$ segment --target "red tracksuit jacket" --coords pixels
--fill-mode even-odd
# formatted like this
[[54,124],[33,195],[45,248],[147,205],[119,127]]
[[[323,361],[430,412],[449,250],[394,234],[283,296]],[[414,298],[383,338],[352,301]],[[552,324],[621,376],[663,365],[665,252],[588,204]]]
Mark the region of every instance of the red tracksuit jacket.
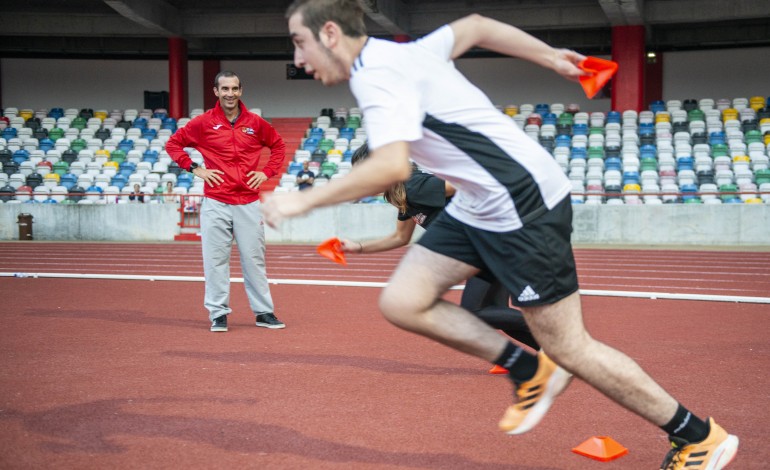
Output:
[[188,154],[184,151],[185,147],[196,148],[203,156],[205,169],[217,169],[225,172],[222,176],[224,182],[217,186],[205,185],[204,192],[205,196],[227,204],[247,204],[259,199],[259,189],[252,189],[246,184],[249,179],[248,173],[256,170],[263,146],[272,150],[268,162],[262,170],[269,179],[278,173],[285,159],[285,145],[281,137],[269,123],[256,114],[249,112],[243,103],[239,102],[240,114],[233,126],[227,119],[218,102],[214,108],[193,119],[175,133],[168,141],[165,148],[172,159],[183,169],[189,169],[192,162]]

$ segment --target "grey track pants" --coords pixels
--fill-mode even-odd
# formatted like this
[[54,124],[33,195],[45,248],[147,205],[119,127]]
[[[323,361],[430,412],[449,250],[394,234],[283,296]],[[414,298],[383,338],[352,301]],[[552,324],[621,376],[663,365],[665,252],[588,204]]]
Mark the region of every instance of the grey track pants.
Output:
[[230,258],[233,239],[237,242],[243,273],[245,289],[251,309],[255,315],[274,312],[274,306],[266,276],[265,253],[265,238],[263,222],[259,201],[242,205],[230,205],[208,198],[204,198],[200,215],[202,238],[202,247],[205,281],[205,292],[204,305],[208,309],[210,320],[231,313],[230,303]]

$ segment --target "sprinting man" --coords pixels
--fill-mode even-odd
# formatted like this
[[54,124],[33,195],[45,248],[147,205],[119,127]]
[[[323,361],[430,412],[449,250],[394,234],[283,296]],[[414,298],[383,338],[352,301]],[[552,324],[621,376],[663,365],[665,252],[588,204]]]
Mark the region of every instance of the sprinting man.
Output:
[[[585,57],[573,51],[555,49],[516,28],[476,14],[444,26],[418,41],[402,45],[366,36],[362,9],[357,0],[296,0],[287,11],[289,31],[295,46],[295,65],[329,86],[347,81],[364,114],[371,156],[336,183],[301,192],[276,195],[264,205],[265,221],[276,227],[285,218],[301,215],[313,209],[376,194],[410,175],[409,157],[456,188],[455,197],[421,240],[407,252],[381,295],[379,306],[385,317],[394,324],[508,369],[516,388],[517,402],[507,408],[498,426],[509,435],[531,431],[575,374],[620,404],[663,429],[670,437],[672,448],[661,466],[666,469],[721,469],[730,462],[737,452],[738,438],[729,434],[712,419],[702,420],[683,407],[627,356],[593,339],[584,328],[571,240],[570,183],[553,158],[495,107],[484,94],[454,68],[451,61],[476,46],[536,63],[574,81],[582,74],[577,64]],[[486,269],[507,287],[545,353],[529,355],[464,309],[440,298],[449,287],[470,277]]]
[[[341,247],[343,252],[360,254],[387,251],[407,245],[411,240],[417,224],[427,230],[456,192],[454,187],[432,174],[425,173],[415,166],[408,181],[394,184],[384,192],[385,199],[398,210],[396,230],[388,236],[364,242],[341,239]],[[519,342],[537,350],[541,348],[532,335],[521,312],[509,306],[510,294],[501,283],[485,273],[469,278],[466,282],[461,299],[460,305],[494,328],[502,331]],[[352,165],[356,166],[366,160],[369,155],[368,146],[365,142],[352,156]],[[508,373],[504,369],[494,366],[489,373]]]

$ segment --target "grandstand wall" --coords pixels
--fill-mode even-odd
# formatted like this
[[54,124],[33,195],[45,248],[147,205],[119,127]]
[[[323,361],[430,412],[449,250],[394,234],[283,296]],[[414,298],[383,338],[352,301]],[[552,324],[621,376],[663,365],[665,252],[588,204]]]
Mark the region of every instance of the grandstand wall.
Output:
[[[727,247],[744,246],[770,246],[770,205],[764,204],[688,205],[677,204],[673,205],[641,206],[574,205],[573,242],[580,244],[626,245],[654,246],[669,245]],[[33,214],[33,232],[35,240],[158,241],[172,241],[179,230],[178,206],[174,204],[94,205],[0,204],[0,240],[17,240],[19,234],[17,220],[20,213]],[[334,236],[362,240],[378,238],[393,232],[396,220],[396,209],[386,204],[345,204],[317,210],[306,216],[286,221],[278,230],[266,228],[267,241],[273,243],[317,243]]]
[[63,205],[55,207],[45,207],[41,204],[3,204],[0,208],[0,240],[19,240],[18,214],[32,214],[33,219],[32,231],[34,240],[78,241],[158,241],[173,240],[175,235],[179,233],[179,206],[175,204],[142,205],[138,204],[114,205]]
[[[143,90],[159,91],[168,89],[168,66],[165,61],[87,60],[59,60],[2,58],[0,63],[3,105],[34,109],[58,107],[121,109],[143,108]],[[710,98],[730,98],[738,96],[769,95],[767,78],[770,74],[770,62],[764,59],[770,55],[770,48],[746,48],[699,51],[681,51],[664,53],[663,99]],[[354,101],[346,86],[326,88],[314,80],[286,80],[286,61],[232,61],[222,60],[222,69],[232,69],[240,74],[244,82],[244,101],[248,106],[261,108],[265,117],[304,117],[316,115],[317,110],[325,107],[354,106]],[[578,103],[584,111],[609,111],[610,99],[587,100],[579,87],[570,85],[554,74],[521,60],[501,58],[497,59],[460,59],[456,65],[497,104],[552,102]],[[189,61],[189,109],[203,108],[202,61]]]

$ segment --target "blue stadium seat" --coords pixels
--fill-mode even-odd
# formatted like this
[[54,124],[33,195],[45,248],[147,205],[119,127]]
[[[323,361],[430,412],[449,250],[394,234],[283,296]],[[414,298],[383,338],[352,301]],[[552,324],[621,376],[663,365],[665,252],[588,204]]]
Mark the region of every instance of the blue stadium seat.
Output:
[[615,170],[619,171],[622,170],[622,161],[620,157],[609,157],[605,159],[605,171],[608,170]]
[[157,162],[159,157],[157,151],[151,150],[146,150],[143,155],[142,161],[147,162],[153,164]]
[[616,111],[609,111],[607,114],[606,119],[606,123],[615,123],[620,124],[622,120],[622,116],[620,112]]
[[111,180],[110,185],[113,186],[117,187],[121,190],[128,182],[128,176],[119,173],[114,176]]
[[686,170],[693,170],[694,168],[694,159],[691,157],[679,157],[677,160],[677,171]]
[[301,171],[303,167],[301,163],[297,162],[291,162],[289,166],[287,171],[288,173],[296,175],[299,171]]
[[127,153],[128,152],[134,148],[134,141],[129,139],[122,139],[118,144],[117,149]]
[[155,129],[151,129],[147,128],[149,129],[143,129],[141,134],[141,138],[144,138],[150,140],[157,138],[157,130]]
[[30,155],[29,151],[21,149],[19,150],[18,150],[13,153],[12,160],[16,163],[20,165],[21,163],[26,161],[29,160],[29,155]]
[[662,111],[666,111],[666,106],[665,102],[661,100],[657,100],[650,103],[650,109],[653,113],[657,113]]
[[355,129],[348,127],[346,127],[339,130],[339,137],[347,139],[348,141],[354,138],[355,138]]
[[171,130],[175,132],[177,129],[177,122],[174,118],[168,117],[166,117],[163,121],[161,127],[162,129],[166,129]]
[[542,123],[544,125],[554,125],[554,127],[557,123],[557,116],[553,113],[547,112],[542,115],[543,120]]
[[193,175],[189,173],[185,172],[178,175],[176,187],[184,187],[188,189],[192,186],[193,182]]
[[52,140],[48,138],[44,138],[39,141],[38,148],[43,151],[46,152],[55,148],[55,142]]
[[62,175],[60,181],[60,185],[65,187],[70,190],[77,185],[77,176],[73,174],[67,173]]
[[555,139],[555,146],[558,147],[571,147],[571,136],[569,135],[557,135]]
[[64,116],[64,112],[63,108],[53,108],[48,112],[47,116],[50,117],[57,119],[62,117]]
[[682,196],[683,202],[691,199],[700,199],[696,194],[699,188],[694,184],[685,184],[680,186],[680,192],[683,193]]
[[119,166],[119,174],[123,175],[127,178],[132,174],[135,172],[136,168],[134,164],[126,161],[126,162],[121,163]]
[[725,132],[721,131],[716,131],[718,132],[711,132],[709,135],[709,143],[710,145],[721,144],[725,144],[726,142],[726,137]]

